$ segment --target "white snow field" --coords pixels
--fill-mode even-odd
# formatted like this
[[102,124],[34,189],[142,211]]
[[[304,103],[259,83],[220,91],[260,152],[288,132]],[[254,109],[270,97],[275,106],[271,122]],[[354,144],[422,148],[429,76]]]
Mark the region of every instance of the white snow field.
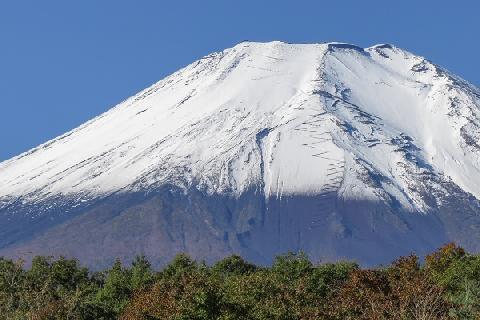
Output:
[[[426,212],[429,207],[414,184],[428,172],[438,181],[452,182],[480,200],[480,90],[422,58],[390,45],[379,45],[364,49],[351,45],[339,43],[312,44],[262,43],[243,42],[232,48],[206,56],[162,80],[83,125],[36,148],[0,164],[0,209],[16,201],[31,204],[66,195],[81,202],[119,192],[142,190],[169,182],[186,189],[193,187],[211,194],[226,194],[237,196],[252,188],[262,192],[266,198],[280,198],[286,195],[311,195],[336,192],[340,198],[378,200],[394,198],[407,210]],[[376,184],[365,178],[366,174],[381,177]],[[442,192],[442,184],[438,183],[437,189]]]

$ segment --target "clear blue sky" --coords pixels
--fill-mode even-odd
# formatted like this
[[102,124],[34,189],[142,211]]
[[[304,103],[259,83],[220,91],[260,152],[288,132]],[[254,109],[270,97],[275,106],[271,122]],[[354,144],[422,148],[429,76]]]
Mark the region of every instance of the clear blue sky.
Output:
[[459,75],[478,86],[480,82],[480,1],[472,0],[445,1],[441,0],[364,1],[241,0],[234,1],[224,0],[171,0],[71,0],[1,0],[0,5],[0,160],[9,158],[73,128],[181,67],[206,54],[229,47],[245,39],[259,41],[281,40],[291,42],[310,42],[343,41],[366,47],[378,43],[391,43],[423,56]]

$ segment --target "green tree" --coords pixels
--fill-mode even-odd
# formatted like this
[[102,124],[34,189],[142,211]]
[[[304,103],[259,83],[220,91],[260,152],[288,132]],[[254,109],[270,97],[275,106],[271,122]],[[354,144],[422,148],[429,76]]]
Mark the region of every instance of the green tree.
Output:
[[303,252],[295,253],[290,252],[286,254],[275,257],[272,267],[272,272],[288,281],[289,280],[297,279],[303,276],[312,272],[314,268],[313,265],[309,259]]
[[469,255],[465,255],[449,264],[449,266],[440,274],[436,275],[437,282],[446,289],[448,299],[457,307],[451,312],[460,319],[475,319],[480,318],[480,256]]
[[154,274],[150,263],[144,255],[138,255],[132,263],[131,274],[131,286],[132,290],[143,289],[149,286],[153,283],[154,278]]
[[121,261],[117,259],[111,269],[106,272],[105,281],[103,285],[96,294],[95,300],[95,304],[103,310],[102,318],[114,318],[121,313],[127,304],[132,293],[131,282],[131,272],[123,267]]
[[222,260],[218,261],[212,268],[213,272],[224,276],[235,275],[240,275],[247,274],[253,272],[257,270],[256,266],[247,262],[241,257],[237,255],[234,255],[227,257]]
[[22,309],[27,308],[22,302],[22,292],[25,282],[25,273],[23,269],[23,260],[14,261],[0,257],[0,314],[7,318],[16,319],[21,313]]
[[166,266],[161,273],[162,276],[167,277],[178,277],[186,273],[191,272],[198,269],[199,267],[196,261],[192,260],[188,255],[182,253],[175,256],[171,263]]

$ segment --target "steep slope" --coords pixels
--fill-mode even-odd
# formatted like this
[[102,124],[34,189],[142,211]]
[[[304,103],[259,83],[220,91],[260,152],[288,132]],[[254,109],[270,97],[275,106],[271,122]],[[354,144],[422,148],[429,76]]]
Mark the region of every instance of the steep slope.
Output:
[[0,164],[0,254],[14,255],[28,252],[78,255],[85,262],[98,265],[107,264],[117,255],[127,259],[135,252],[145,252],[162,263],[178,251],[187,251],[198,257],[212,260],[235,251],[259,262],[269,262],[272,255],[290,250],[304,250],[317,259],[355,258],[368,264],[385,262],[394,256],[415,250],[422,252],[452,239],[474,251],[480,248],[480,151],[480,90],[424,59],[390,45],[379,45],[365,49],[342,43],[313,44],[259,43],[245,42],[219,53],[211,54],[175,73],[78,128],[30,151]]

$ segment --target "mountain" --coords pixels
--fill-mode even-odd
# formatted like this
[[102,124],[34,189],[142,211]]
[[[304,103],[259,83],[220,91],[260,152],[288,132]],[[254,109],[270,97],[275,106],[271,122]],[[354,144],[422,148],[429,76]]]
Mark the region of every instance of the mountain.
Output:
[[232,48],[205,56],[72,131],[0,164],[0,255],[29,257],[35,254],[45,254],[75,256],[88,265],[102,267],[111,263],[116,256],[128,261],[134,254],[145,253],[157,265],[162,265],[178,252],[187,252],[195,257],[212,261],[236,252],[257,263],[269,263],[275,254],[303,250],[315,260],[355,259],[366,265],[385,263],[399,255],[414,252],[422,254],[448,241],[454,241],[472,251],[480,250],[480,89],[423,58],[388,44],[364,48],[342,43],[302,44],[243,42]]

